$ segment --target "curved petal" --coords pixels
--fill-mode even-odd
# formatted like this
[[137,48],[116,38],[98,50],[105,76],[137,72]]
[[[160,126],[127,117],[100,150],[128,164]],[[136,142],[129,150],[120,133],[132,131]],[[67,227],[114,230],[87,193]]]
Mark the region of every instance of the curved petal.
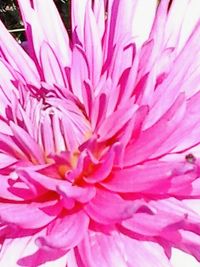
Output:
[[4,203],[0,205],[0,217],[2,222],[7,223],[14,224],[21,227],[21,228],[30,229],[38,228],[42,227],[46,225],[55,219],[60,212],[62,208],[62,206],[56,201],[49,201],[51,202],[41,203],[24,204],[18,203],[11,203],[13,204]]
[[[40,78],[34,63],[32,60],[23,49],[14,39],[8,32],[0,20],[0,36],[1,50],[0,55],[15,69],[22,75],[27,82],[32,84],[38,87]],[[15,56],[18,55],[17,57]]]
[[66,214],[64,218],[59,218],[54,222],[48,226],[48,232],[46,236],[39,237],[37,240],[37,244],[41,247],[45,247],[68,250],[72,248],[79,244],[82,239],[83,239],[86,232],[88,230],[89,220],[88,216],[82,211],[80,211],[73,214],[69,215]]
[[139,240],[139,241],[114,232],[110,235],[89,231],[88,235],[83,240],[78,247],[78,251],[80,255],[82,261],[86,266],[91,267],[102,267],[100,266],[108,267],[112,266],[113,267],[145,267],[172,267],[163,250],[159,245],[152,242],[146,242]]
[[151,161],[144,164],[134,166],[129,168],[119,169],[114,169],[109,178],[101,183],[104,187],[115,192],[154,192],[154,190],[162,192],[166,192],[169,190],[172,183],[171,179],[179,175],[183,175],[188,172],[196,172],[195,166],[188,164],[184,162],[173,162]]
[[[40,49],[44,40],[48,43],[56,54],[61,65],[65,67],[69,65],[71,61],[71,52],[69,44],[69,40],[68,35],[62,22],[58,12],[53,1],[51,0],[47,2],[45,1],[40,1],[36,0],[32,1],[20,0],[18,2],[22,15],[23,20],[26,28],[28,40],[28,44],[36,55],[38,61],[40,57]],[[51,19],[48,19],[50,15]],[[45,15],[48,13],[48,16]]]
[[92,219],[95,221],[105,225],[118,223],[125,219],[130,218],[140,207],[144,205],[144,203],[142,200],[134,201],[126,201],[124,200],[118,195],[105,190],[100,189],[98,190],[97,191],[96,195],[84,208],[84,209],[90,217]]

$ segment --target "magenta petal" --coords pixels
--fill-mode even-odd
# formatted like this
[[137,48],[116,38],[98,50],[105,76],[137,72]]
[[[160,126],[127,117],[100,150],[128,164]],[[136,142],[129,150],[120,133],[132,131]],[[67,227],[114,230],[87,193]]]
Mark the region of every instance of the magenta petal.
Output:
[[84,176],[84,180],[90,184],[91,184],[102,181],[103,180],[108,177],[112,170],[115,156],[115,152],[112,150],[110,151],[109,151],[99,163],[95,164],[94,165],[94,170],[91,175],[89,172],[89,174]]
[[170,260],[172,248],[177,248],[194,256],[200,263],[200,208],[188,203],[195,200],[199,206],[200,192],[200,117],[199,113],[200,99],[200,51],[199,47],[200,33],[200,12],[198,0],[134,0],[77,0],[65,1],[71,9],[71,25],[67,22],[67,32],[55,5],[62,5],[60,1],[46,0],[17,0],[24,24],[26,51],[14,39],[0,22],[0,241],[1,245],[0,258],[0,266],[22,266],[36,267],[40,266],[97,267],[171,267]]
[[[141,134],[135,142],[131,146],[127,147],[125,157],[125,161],[127,165],[132,165],[143,161],[152,155],[163,142],[173,133],[177,126],[182,120],[185,113],[185,107],[184,96],[182,93],[176,100],[175,102],[159,121],[149,128],[141,132]],[[155,136],[158,138],[151,138]]]
[[[151,162],[141,165],[134,166],[129,168],[124,168],[123,170],[117,169],[113,171],[113,172],[107,180],[101,183],[104,187],[110,190],[118,192],[143,192],[147,191],[151,192],[153,190],[158,187],[163,192],[169,190],[171,182],[172,177],[176,174],[177,176],[183,174],[188,171],[195,171],[194,167],[183,163],[176,163],[157,161],[151,161]],[[162,185],[162,188],[159,186]],[[123,177],[123,179],[120,178]]]
[[[0,254],[0,259],[2,266],[17,266],[16,264],[19,259],[19,254],[22,257],[27,254],[35,252],[37,248],[35,244],[34,245],[34,241],[33,237],[27,236],[29,237],[24,237],[22,236],[15,239],[8,239],[3,243]],[[11,254],[12,256],[12,257],[10,256]],[[34,267],[34,262],[33,265]],[[16,249],[17,247],[17,251]]]
[[[95,197],[85,206],[85,210],[90,217],[97,222],[101,223],[102,224],[113,224],[119,222],[119,223],[123,220],[130,217],[134,214],[134,212],[138,210],[140,206],[143,206],[143,201],[135,201],[137,202],[127,201],[123,200],[120,196],[115,194],[108,191],[102,190],[99,189],[97,192]],[[101,208],[103,209],[99,209],[99,206],[103,207]],[[110,205],[107,204],[110,203]]]
[[56,221],[49,225],[48,229],[48,233],[47,235],[43,237],[39,237],[37,241],[37,244],[42,247],[45,246],[52,248],[58,248],[67,250],[76,246],[83,238],[87,230],[89,222],[89,218],[88,217],[84,212],[81,211],[74,214],[65,216],[64,218],[58,218]]
[[20,258],[17,262],[19,265],[20,266],[27,266],[36,267],[41,266],[41,267],[45,265],[48,266],[56,265],[59,266],[64,266],[67,260],[67,258],[66,251],[65,251],[58,249],[47,250],[43,249],[38,249],[36,252],[30,255],[24,256]]
[[1,221],[5,223],[7,223],[16,224],[16,225],[26,229],[37,228],[43,227],[49,223],[54,220],[61,210],[61,208],[58,202],[57,201],[49,202],[42,204],[35,203],[29,204],[16,204],[18,203],[10,204],[1,204],[0,207],[0,213]]
[[58,185],[57,189],[58,193],[59,191],[63,197],[65,197],[68,202],[71,199],[75,200],[81,203],[86,203],[90,201],[95,195],[96,194],[96,190],[95,187],[93,187],[89,186],[84,188],[85,187],[71,186],[66,186],[66,184],[62,184],[64,185]]
[[[44,229],[38,233],[31,236],[20,236],[15,239],[11,240],[12,239],[7,239],[3,244],[1,249],[0,258],[0,259],[2,266],[24,266],[38,267],[47,262],[52,261],[56,264],[62,263],[62,262],[66,263],[67,254],[64,258],[64,260],[62,256],[67,252],[60,250],[53,250],[49,251],[38,249],[38,248],[35,243],[36,238],[40,235],[45,233]],[[61,259],[59,258],[62,257]],[[56,260],[59,259],[58,261]]]
[[26,197],[26,195],[23,189],[25,189],[26,193],[28,191],[28,195],[31,199],[33,196],[33,194],[31,194],[27,187],[28,186],[24,186],[21,190],[23,193],[24,194],[20,195],[15,191],[19,191],[17,189],[13,189],[9,184],[10,176],[0,175],[1,185],[0,193],[1,197],[2,198],[10,200],[18,201],[20,200],[24,200]]

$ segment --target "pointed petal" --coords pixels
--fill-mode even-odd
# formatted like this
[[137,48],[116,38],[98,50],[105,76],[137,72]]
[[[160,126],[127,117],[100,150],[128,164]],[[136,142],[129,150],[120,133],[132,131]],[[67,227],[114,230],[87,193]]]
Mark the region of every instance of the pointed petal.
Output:
[[77,44],[76,46],[74,46],[72,53],[72,60],[70,76],[71,80],[72,91],[79,99],[83,104],[83,94],[82,90],[83,82],[88,79],[89,79],[89,68],[87,59],[85,54],[81,47],[80,48]]
[[[14,39],[8,32],[0,20],[0,33],[1,53],[1,57],[5,58],[5,59],[11,66],[22,74],[27,83],[31,83],[36,86],[38,86],[39,82],[39,76],[36,68],[33,61],[23,49]],[[15,56],[18,55],[17,57]]]
[[45,43],[41,44],[40,55],[40,59],[41,63],[42,71],[44,75],[44,78],[47,83],[52,84],[52,85],[57,84],[61,86],[66,86],[64,69],[62,67],[59,62],[57,57],[55,53],[52,49],[48,43],[44,42]]
[[91,9],[89,5],[88,5],[86,9],[85,17],[84,32],[84,47],[85,49],[88,62],[90,71],[90,78],[92,82],[93,86],[96,86],[100,78],[101,71],[102,67],[103,59],[102,51],[101,42],[94,14]]
[[[36,161],[37,160],[40,163],[44,163],[44,158],[42,152],[42,151],[39,146],[33,138],[23,129],[17,125],[11,122],[10,125],[16,139],[17,139],[25,153],[27,153],[27,155],[32,155]],[[30,153],[31,152],[33,153]]]
[[[45,1],[40,1],[36,0],[32,1],[21,0],[18,1],[22,15],[23,20],[28,33],[27,38],[28,36],[28,42],[30,46],[32,45],[36,55],[37,59],[39,60],[40,49],[44,41],[48,43],[56,54],[60,63],[63,66],[68,66],[71,61],[71,51],[69,45],[69,40],[68,35],[62,22],[58,12],[53,1],[51,0],[47,2]],[[48,16],[45,15],[48,13]],[[49,21],[49,17],[51,18]]]

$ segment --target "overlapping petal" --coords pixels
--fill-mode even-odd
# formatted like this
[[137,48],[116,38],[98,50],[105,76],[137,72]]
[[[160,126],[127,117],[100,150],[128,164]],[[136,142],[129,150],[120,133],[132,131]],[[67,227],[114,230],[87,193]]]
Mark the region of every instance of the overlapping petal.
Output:
[[[60,18],[53,1],[25,0],[18,0],[27,37],[25,50],[14,40],[1,23],[0,28],[0,206],[0,240],[1,244],[0,263],[6,266],[39,266],[46,263],[72,267],[86,266],[91,267],[171,267],[170,254],[173,247],[180,249],[192,255],[200,262],[200,221],[199,212],[193,209],[189,201],[194,200],[199,203],[200,193],[200,152],[199,86],[200,76],[199,61],[200,57],[199,44],[200,31],[198,1],[161,0],[159,4],[154,0],[146,1],[117,0],[71,1],[72,30],[70,38]],[[19,253],[14,252],[15,246],[19,246]],[[12,260],[7,258],[13,253]]]

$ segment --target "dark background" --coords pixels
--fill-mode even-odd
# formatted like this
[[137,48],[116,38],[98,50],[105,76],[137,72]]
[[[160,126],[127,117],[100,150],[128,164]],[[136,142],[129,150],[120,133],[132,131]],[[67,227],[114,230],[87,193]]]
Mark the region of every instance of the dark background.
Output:
[[[19,9],[16,0],[0,0],[0,18],[7,28],[16,39],[21,41],[25,40],[24,31],[19,29],[23,29],[23,24],[20,15]],[[54,0],[55,3],[57,7],[65,25],[68,30],[70,29],[70,25],[69,10],[70,9],[69,5],[70,5],[69,0]]]

